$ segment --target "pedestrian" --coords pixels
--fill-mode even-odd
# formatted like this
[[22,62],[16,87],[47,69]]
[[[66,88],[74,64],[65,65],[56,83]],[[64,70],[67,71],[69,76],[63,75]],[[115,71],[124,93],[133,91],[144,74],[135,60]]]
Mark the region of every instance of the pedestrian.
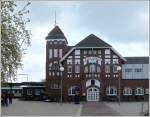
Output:
[[9,104],[12,104],[12,100],[14,96],[13,92],[11,90],[10,93],[8,95]]
[[7,108],[8,106],[8,94],[9,93],[5,92],[4,97],[4,104]]
[[4,102],[4,98],[5,96],[4,92],[2,92],[1,97],[1,105],[4,106],[5,106]]

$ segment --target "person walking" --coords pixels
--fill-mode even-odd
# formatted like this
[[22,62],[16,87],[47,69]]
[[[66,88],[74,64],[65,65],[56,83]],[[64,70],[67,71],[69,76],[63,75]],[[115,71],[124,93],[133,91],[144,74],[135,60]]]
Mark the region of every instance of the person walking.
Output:
[[8,107],[8,93],[6,91],[4,94],[4,106]]
[[4,106],[5,106],[4,102],[4,98],[5,96],[4,92],[2,92],[1,97],[1,105]]
[[10,93],[8,95],[9,104],[12,104],[12,100],[14,96],[13,92],[11,90]]

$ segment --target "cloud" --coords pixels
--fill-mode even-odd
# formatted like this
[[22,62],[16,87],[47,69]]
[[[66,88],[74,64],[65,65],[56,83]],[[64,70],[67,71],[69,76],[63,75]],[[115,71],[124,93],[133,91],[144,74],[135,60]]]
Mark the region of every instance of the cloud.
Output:
[[92,33],[96,35],[111,45],[123,56],[148,56],[148,52],[149,48],[148,46],[149,32],[149,9],[148,2],[132,1],[134,2],[128,1],[99,1],[89,2],[75,1],[77,2],[71,1],[56,2],[40,1],[35,1],[37,2],[32,1],[29,8],[30,12],[29,17],[31,21],[28,25],[28,27],[31,31],[32,34],[31,39],[31,47],[28,48],[26,56],[24,54],[23,63],[24,65],[22,70],[18,70],[18,73],[25,73],[29,74],[29,79],[35,81],[39,81],[45,78],[45,50],[46,43],[45,38],[50,31],[51,31],[54,26],[54,14],[56,9],[57,15],[57,21],[59,26],[62,30],[67,38],[70,46],[76,44],[87,36]]

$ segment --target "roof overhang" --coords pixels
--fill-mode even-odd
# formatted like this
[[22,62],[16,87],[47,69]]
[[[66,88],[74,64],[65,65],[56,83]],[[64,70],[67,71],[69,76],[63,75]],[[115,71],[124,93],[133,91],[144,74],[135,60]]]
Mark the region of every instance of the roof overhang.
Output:
[[120,55],[113,47],[74,47],[69,51],[60,59],[60,63],[64,61],[65,59],[66,58],[70,55],[73,50],[78,49],[82,49],[93,48],[91,49],[98,48],[105,48],[110,49],[119,56],[122,60],[126,61],[126,60],[122,55],[121,57],[121,53]]

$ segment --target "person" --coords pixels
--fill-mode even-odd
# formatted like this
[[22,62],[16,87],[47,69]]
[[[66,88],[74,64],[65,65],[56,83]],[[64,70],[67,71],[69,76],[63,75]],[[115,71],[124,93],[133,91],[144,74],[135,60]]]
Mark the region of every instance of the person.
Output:
[[8,93],[6,91],[4,94],[4,106],[8,107]]
[[4,98],[5,96],[4,92],[2,92],[1,97],[1,105],[4,106],[5,106],[4,102]]
[[9,104],[12,104],[12,99],[14,96],[12,91],[10,91],[9,95],[8,93]]

